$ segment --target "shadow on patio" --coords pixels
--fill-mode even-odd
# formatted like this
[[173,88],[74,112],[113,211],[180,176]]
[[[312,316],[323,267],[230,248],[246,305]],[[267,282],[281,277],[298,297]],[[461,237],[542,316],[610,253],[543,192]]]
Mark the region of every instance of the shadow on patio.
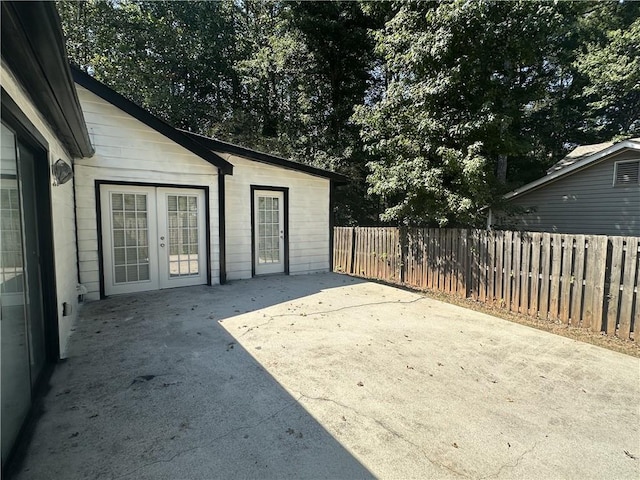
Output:
[[344,276],[320,275],[313,281],[298,282],[295,277],[270,277],[212,287],[195,287],[115,297],[85,305],[71,343],[70,358],[58,366],[51,382],[51,389],[44,401],[44,411],[22,463],[16,466],[14,474],[20,479],[79,478],[365,478],[373,476],[319,424],[219,323],[232,317],[316,293],[322,290],[361,282]]

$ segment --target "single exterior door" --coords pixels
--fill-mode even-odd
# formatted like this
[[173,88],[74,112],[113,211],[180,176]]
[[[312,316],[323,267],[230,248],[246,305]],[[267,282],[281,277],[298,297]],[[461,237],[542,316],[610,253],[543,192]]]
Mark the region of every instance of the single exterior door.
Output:
[[104,280],[105,294],[111,295],[202,284],[206,283],[206,229],[204,201],[204,192],[196,189],[180,189],[138,186],[102,185],[100,190],[101,198]]
[[284,214],[284,193],[278,191],[254,190],[254,252],[255,256],[254,261],[256,275],[283,273],[285,269],[285,257],[284,253],[285,247]]

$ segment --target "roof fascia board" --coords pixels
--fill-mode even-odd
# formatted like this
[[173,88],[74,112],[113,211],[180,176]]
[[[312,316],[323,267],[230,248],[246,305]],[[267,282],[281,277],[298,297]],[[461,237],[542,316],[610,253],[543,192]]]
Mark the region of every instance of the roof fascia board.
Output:
[[503,196],[504,200],[508,200],[541,187],[547,184],[569,175],[588,166],[624,149],[640,150],[640,144],[629,140],[620,142],[605,149],[591,155],[573,164],[563,168],[553,173],[534,181],[508,193]]
[[343,185],[348,183],[348,177],[337,173],[296,162],[279,157],[218,140],[191,132],[182,131],[187,135],[203,145],[209,149],[243,157],[247,159],[296,171],[306,173],[311,175],[329,179],[337,185]]
[[74,81],[109,103],[135,118],[156,131],[200,157],[209,163],[217,167],[222,174],[233,175],[233,165],[218,155],[183,133],[184,132],[172,126],[126,98],[101,82],[97,80],[75,66],[70,66]]
[[60,140],[73,157],[91,157],[94,152],[69,68],[59,16],[53,2],[1,2],[2,32],[2,57]]

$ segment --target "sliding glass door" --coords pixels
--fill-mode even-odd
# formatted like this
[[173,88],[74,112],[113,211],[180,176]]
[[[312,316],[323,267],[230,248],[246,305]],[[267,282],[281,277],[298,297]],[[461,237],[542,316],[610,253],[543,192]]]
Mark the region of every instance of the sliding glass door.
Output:
[[42,288],[36,200],[35,171],[35,154],[33,150],[21,142],[13,130],[1,123],[0,174],[0,278],[1,404],[1,443],[2,463],[4,464],[28,413],[31,404],[33,387],[43,370],[46,359]]

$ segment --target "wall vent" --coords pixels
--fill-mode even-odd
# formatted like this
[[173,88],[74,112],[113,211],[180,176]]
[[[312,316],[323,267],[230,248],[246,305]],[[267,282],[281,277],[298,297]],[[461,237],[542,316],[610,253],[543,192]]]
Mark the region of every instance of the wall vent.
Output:
[[623,186],[638,185],[640,182],[640,160],[633,160],[635,161],[616,162],[615,169],[614,186]]

